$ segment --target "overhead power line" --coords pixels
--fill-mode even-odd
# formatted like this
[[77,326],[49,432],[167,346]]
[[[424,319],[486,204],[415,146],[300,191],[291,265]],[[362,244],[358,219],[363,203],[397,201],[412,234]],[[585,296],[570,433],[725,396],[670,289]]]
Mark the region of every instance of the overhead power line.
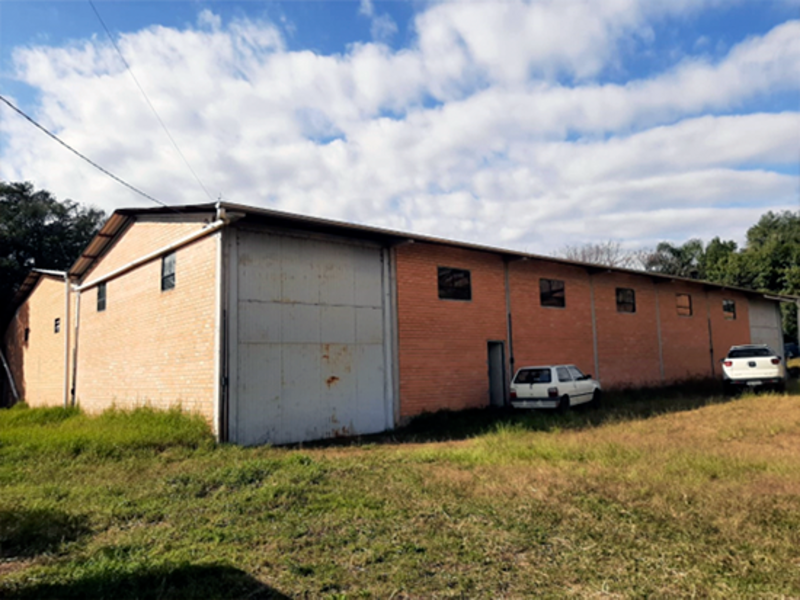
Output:
[[171,208],[170,206],[128,183],[95,162],[62,140],[58,137],[25,113],[0,94],[0,100],[10,108],[28,121],[40,130],[70,151],[97,169],[129,189],[149,200],[167,208]]
[[211,195],[194,170],[174,139],[166,125],[163,121],[143,88],[136,77],[130,65],[125,58],[115,41],[110,31],[92,0],[87,0],[106,33],[112,45],[116,51],[143,97],[174,147],[190,171],[197,182],[212,202],[214,201]]

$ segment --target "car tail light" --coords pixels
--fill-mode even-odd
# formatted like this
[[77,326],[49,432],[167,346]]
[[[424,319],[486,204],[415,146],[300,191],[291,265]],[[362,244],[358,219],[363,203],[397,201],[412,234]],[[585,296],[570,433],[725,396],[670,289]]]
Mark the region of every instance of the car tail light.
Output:
[[512,389],[510,391],[510,399],[515,400],[513,399],[517,399],[517,394],[516,390]]
[[771,361],[772,364],[776,365],[780,364],[781,360],[782,359],[775,357],[777,358],[773,358]]
[[548,388],[548,397],[558,397],[558,388],[556,387],[552,387]]
[[731,367],[733,364],[733,362],[729,360],[726,360],[722,363],[727,367]]

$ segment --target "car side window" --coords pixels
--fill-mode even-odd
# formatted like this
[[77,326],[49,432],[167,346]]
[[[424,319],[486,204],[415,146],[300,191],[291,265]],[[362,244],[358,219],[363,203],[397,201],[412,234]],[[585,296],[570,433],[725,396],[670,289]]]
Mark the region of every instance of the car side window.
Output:
[[564,367],[557,367],[557,374],[559,382],[568,382],[572,380],[570,376],[569,371]]
[[551,376],[550,369],[525,369],[519,371],[513,383],[524,384],[528,384],[551,383]]
[[584,376],[584,375],[577,367],[571,366],[569,367],[568,368],[570,373],[572,377],[575,381],[581,380]]

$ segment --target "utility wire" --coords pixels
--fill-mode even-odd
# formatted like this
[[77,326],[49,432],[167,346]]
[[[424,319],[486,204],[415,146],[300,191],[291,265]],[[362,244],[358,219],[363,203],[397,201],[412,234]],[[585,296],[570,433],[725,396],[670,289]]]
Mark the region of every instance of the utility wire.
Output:
[[116,43],[111,33],[92,0],[87,0],[90,5],[106,33],[112,45],[121,59],[134,82],[174,147],[200,186],[213,203],[214,200],[184,155],[150,100],[143,88],[136,77],[130,65],[124,57],[120,49]]
[[173,208],[165,203],[142,191],[128,183],[93,161],[69,145],[25,113],[0,94],[0,100],[40,130],[73,153],[91,165],[127,188],[153,202],[167,208]]

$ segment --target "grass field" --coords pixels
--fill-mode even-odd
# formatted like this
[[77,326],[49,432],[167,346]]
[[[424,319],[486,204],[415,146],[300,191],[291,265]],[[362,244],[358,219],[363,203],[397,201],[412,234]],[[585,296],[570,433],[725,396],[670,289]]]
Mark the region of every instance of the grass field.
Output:
[[533,597],[800,597],[800,394],[751,396],[733,399],[677,389],[662,392],[617,394],[600,410],[573,411],[565,415],[484,412],[426,417],[392,435],[353,442],[280,449],[215,446],[203,423],[173,412],[110,412],[92,419],[76,411],[15,409],[0,412],[0,598],[322,598]]

